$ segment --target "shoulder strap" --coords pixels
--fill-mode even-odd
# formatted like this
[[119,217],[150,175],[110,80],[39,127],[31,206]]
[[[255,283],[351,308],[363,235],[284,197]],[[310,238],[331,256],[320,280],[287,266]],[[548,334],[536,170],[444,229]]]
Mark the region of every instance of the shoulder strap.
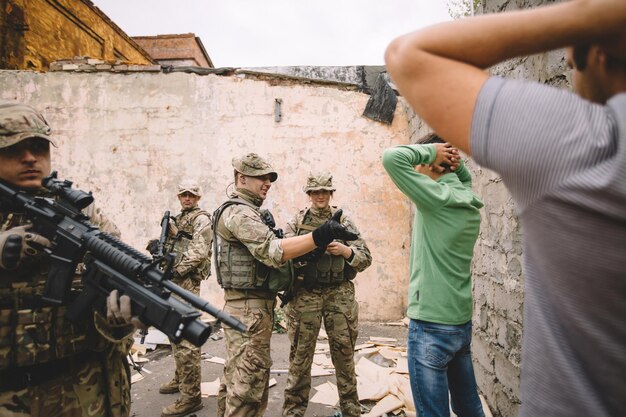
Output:
[[301,221],[295,225],[296,227],[296,235],[299,235],[300,230],[303,230],[312,231],[316,228],[309,225],[305,224],[305,221],[309,213],[310,208],[306,208],[306,209],[301,211],[300,213],[304,212],[301,219],[298,219]]

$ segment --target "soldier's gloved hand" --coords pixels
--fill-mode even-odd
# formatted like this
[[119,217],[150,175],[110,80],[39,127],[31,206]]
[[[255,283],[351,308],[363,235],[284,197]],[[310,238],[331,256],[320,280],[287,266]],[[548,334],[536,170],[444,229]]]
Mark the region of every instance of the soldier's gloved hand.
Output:
[[14,270],[24,261],[30,258],[34,258],[42,255],[45,247],[49,248],[52,246],[50,241],[41,235],[31,232],[32,225],[25,225],[10,229],[6,231],[0,232],[0,268],[8,270]]
[[137,329],[144,330],[148,327],[140,320],[138,316],[132,316],[131,299],[126,295],[118,296],[118,290],[112,290],[107,299],[107,321],[112,325],[122,325],[133,324]]
[[312,236],[317,247],[325,247],[335,239],[347,241],[357,240],[358,235],[349,231],[346,227],[339,223],[342,215],[342,210],[340,209],[325,223],[314,230],[313,229]]
[[158,253],[159,249],[159,240],[157,239],[153,239],[149,241],[146,247],[146,249],[151,255],[155,255]]

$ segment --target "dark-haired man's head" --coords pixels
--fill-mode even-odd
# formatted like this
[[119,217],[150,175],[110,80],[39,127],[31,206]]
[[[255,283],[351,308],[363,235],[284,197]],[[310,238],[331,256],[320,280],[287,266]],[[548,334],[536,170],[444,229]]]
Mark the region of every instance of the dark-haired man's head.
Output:
[[626,91],[626,57],[615,56],[609,49],[601,45],[583,44],[568,48],[567,57],[568,64],[573,70],[572,81],[576,92],[582,97],[593,102],[603,104],[614,95],[621,92]]
[[[420,144],[429,144],[446,143],[446,141],[444,140],[439,136],[435,133],[431,133],[421,138],[418,142]],[[451,166],[449,164],[445,163],[441,163],[440,166],[444,169],[444,173],[447,173],[452,172]]]

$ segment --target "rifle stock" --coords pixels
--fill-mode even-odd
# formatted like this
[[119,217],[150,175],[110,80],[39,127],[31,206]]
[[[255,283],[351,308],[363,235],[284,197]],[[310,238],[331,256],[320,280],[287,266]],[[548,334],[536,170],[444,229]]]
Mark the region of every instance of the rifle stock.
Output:
[[171,282],[171,257],[165,256],[168,265],[163,272],[159,267],[158,263],[120,240],[100,230],[89,222],[88,217],[80,211],[84,207],[85,197],[91,195],[78,190],[70,189],[72,182],[56,180],[56,172],[43,180],[43,185],[59,197],[57,199],[34,197],[0,180],[0,202],[23,213],[33,222],[33,231],[52,241],[52,248],[46,250],[50,257],[51,264],[42,299],[52,304],[66,304],[69,299],[72,282],[78,262],[85,262],[85,272],[82,278],[84,290],[68,309],[68,318],[78,321],[88,316],[87,311],[102,308],[109,293],[114,289],[130,297],[133,315],[137,315],[145,324],[153,326],[160,330],[175,342],[185,339],[198,346],[202,345],[210,335],[211,327],[199,319],[201,314],[198,310],[207,312],[230,327],[243,332],[247,331],[246,326],[235,318],[214,307],[199,297]]

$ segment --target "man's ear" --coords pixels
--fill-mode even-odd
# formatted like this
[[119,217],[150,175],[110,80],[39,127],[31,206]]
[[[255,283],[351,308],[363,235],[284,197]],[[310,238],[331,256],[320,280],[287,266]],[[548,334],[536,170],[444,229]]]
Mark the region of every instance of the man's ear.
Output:
[[605,69],[608,59],[607,54],[603,47],[596,45],[591,45],[587,57],[587,65],[594,64],[599,65]]

